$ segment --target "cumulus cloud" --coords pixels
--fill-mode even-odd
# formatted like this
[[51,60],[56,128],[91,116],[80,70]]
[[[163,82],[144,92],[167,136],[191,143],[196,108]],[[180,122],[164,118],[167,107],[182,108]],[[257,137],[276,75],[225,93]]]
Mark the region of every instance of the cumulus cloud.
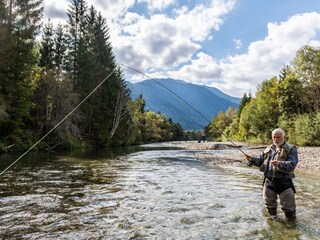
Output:
[[263,81],[279,74],[281,69],[292,61],[296,53],[301,47],[310,43],[316,44],[314,38],[320,30],[320,14],[316,13],[305,13],[307,14],[296,15],[290,18],[285,22],[268,24],[268,35],[262,40],[251,43],[246,54],[230,56],[226,61],[220,63],[220,65],[223,70],[221,76],[225,84],[219,85],[226,91],[235,95],[239,95],[239,91],[244,88],[247,91],[255,92],[257,85]]
[[[258,84],[265,80],[278,75],[281,69],[292,61],[298,49],[305,45],[320,46],[319,36],[320,30],[320,14],[315,12],[302,14],[293,16],[282,22],[270,22],[266,27],[268,31],[265,38],[251,43],[244,54],[227,55],[224,59],[217,59],[207,54],[201,45],[205,41],[214,41],[214,31],[219,31],[229,13],[235,8],[237,0],[208,0],[186,5],[177,0],[160,0],[156,1],[146,0],[90,0],[87,5],[92,5],[106,17],[110,31],[111,42],[118,62],[129,65],[145,73],[151,77],[169,77],[217,87],[228,94],[241,97],[245,91],[255,92]],[[66,18],[67,1],[45,0],[45,16],[51,18],[53,22],[58,19]],[[127,80],[143,80],[142,76],[125,69]],[[130,12],[138,3],[144,5],[151,12],[143,14],[142,11]],[[242,41],[238,39],[233,39],[235,49],[242,48]]]
[[156,0],[158,1],[152,0],[138,0],[138,3],[143,3],[143,2],[147,3],[149,11],[150,10],[163,10],[169,6],[175,3],[176,2],[178,1],[176,0]]
[[[135,4],[135,0],[107,0],[109,1],[101,0],[86,0],[87,7],[94,6],[97,11],[102,13],[102,16],[106,17],[107,21],[111,23],[112,22],[124,16],[133,5]],[[69,0],[62,0],[58,1],[54,0],[44,0],[44,14],[45,18],[51,18],[55,22],[61,22],[66,20],[67,18],[66,12],[70,4]]]
[[61,8],[59,8],[55,5],[51,3],[51,5],[48,5],[45,10],[45,14],[49,16],[53,19],[59,18],[57,19],[62,19],[66,17],[66,13],[65,9]]
[[204,5],[198,5],[189,11],[184,7],[177,12],[176,23],[180,32],[182,36],[192,39],[194,41],[202,41],[208,38],[210,34],[213,29],[217,31],[223,23],[223,17],[227,14],[233,9],[235,5],[235,1],[213,1],[212,5],[208,6]]
[[128,11],[128,9],[135,5],[135,0],[107,0],[109,1],[103,0],[89,0],[87,1],[89,5],[93,5],[98,11],[102,13],[102,15],[106,17],[108,19],[106,20],[116,19],[120,17],[125,15]]
[[[97,0],[90,0],[87,5],[92,5],[105,16],[109,24],[111,41],[117,60],[121,63],[133,63],[143,71],[157,70],[163,73],[177,67],[189,62],[201,48],[200,43],[205,40],[212,39],[212,31],[217,31],[223,23],[225,15],[232,10],[235,5],[235,0],[214,0],[191,4],[188,7],[184,6],[176,0],[161,0],[157,1],[145,0],[113,0],[109,1]],[[151,16],[130,12],[130,10],[136,3],[146,3],[148,9],[158,10],[158,14],[152,14]],[[46,0],[47,3],[51,2],[50,9],[58,8],[56,1]],[[174,6],[170,14],[161,12],[166,8]],[[136,79],[131,75],[127,75],[128,80]],[[63,10],[66,11],[66,5]]]
[[56,25],[59,23],[62,23],[67,19],[66,10],[68,8],[68,4],[66,1],[60,2],[57,5],[57,1],[53,0],[47,0],[43,2],[44,6],[44,13],[45,21],[50,18],[51,22]]
[[182,79],[190,82],[202,84],[208,84],[212,82],[212,79],[217,79],[220,77],[222,69],[219,65],[218,61],[212,57],[202,52],[201,52],[197,54],[196,58],[191,60],[190,63],[183,66],[177,71],[172,71],[168,72],[168,76],[178,79]]
[[270,23],[267,25],[268,35],[262,40],[250,43],[246,53],[233,55],[227,57],[218,61],[203,53],[199,53],[189,64],[184,66],[179,69],[170,72],[169,76],[180,79],[191,80],[191,81],[216,87],[229,94],[235,96],[242,97],[245,92],[249,92],[254,93],[258,85],[263,81],[278,75],[283,67],[292,61],[297,51],[303,46],[309,44],[316,46],[320,46],[320,41],[316,39],[317,33],[319,34],[320,30],[320,13],[307,13],[293,16],[284,22],[276,23]]
[[[124,62],[127,58],[121,55],[126,53],[120,49],[127,46],[133,45],[132,52],[132,56],[143,59],[139,65],[144,72],[150,69],[157,69],[161,72],[168,71],[189,62],[193,57],[201,48],[200,42],[212,38],[212,30],[218,30],[223,22],[223,17],[234,8],[235,1],[223,1],[219,0],[210,2],[211,5],[207,6],[199,4],[190,9],[184,6],[180,8],[176,8],[171,17],[160,13],[154,15],[150,17],[127,13],[121,24],[121,34],[118,30],[117,36],[121,35],[121,39],[117,40],[114,44],[116,55],[119,62]],[[131,80],[136,78],[134,76],[126,75]],[[165,1],[169,4],[173,4],[175,1]],[[115,35],[113,39],[118,38]]]

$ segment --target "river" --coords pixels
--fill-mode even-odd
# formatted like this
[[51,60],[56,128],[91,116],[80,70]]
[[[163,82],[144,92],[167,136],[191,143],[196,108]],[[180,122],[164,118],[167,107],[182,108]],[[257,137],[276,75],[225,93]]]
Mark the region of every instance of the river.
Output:
[[[222,167],[210,165],[195,158],[195,151],[162,147],[154,147],[123,148],[95,151],[81,151],[50,153],[30,153],[22,159],[12,168],[0,177],[0,239],[176,239],[307,239],[320,239],[320,177],[298,174],[294,182],[297,190],[297,224],[288,223],[280,209],[278,218],[274,220],[268,218],[263,210],[261,185],[262,177],[259,170],[242,166]],[[19,156],[10,154],[0,155],[1,171]]]

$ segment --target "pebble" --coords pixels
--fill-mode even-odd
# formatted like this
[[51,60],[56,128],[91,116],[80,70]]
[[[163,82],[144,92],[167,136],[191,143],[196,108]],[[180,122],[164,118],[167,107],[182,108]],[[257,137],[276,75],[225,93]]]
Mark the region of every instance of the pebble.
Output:
[[[193,141],[176,141],[168,143],[174,146],[185,148],[191,150],[199,150],[199,152],[195,154],[197,158],[205,161],[215,165],[218,164],[231,164],[245,162],[245,158],[242,152],[236,150],[237,146],[239,148],[248,155],[257,156],[263,151],[266,145],[250,145],[246,143],[242,142],[215,142],[207,141],[203,142]],[[299,161],[296,170],[301,172],[312,173],[320,174],[320,147],[313,147],[297,146],[298,153],[298,157]],[[208,153],[204,150],[231,150],[234,149],[234,151],[215,151]]]

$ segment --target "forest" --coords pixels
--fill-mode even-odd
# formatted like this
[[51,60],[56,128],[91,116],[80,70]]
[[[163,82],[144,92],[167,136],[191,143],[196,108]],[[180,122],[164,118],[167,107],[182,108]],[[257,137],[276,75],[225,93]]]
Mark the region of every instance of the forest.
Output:
[[[146,103],[142,95],[132,101],[130,91],[126,85],[124,73],[115,59],[105,18],[92,6],[88,6],[85,0],[71,0],[67,11],[68,21],[63,25],[54,26],[49,20],[43,23],[43,15],[42,0],[0,0],[0,152],[23,150],[30,148],[34,143],[43,138],[35,149],[78,148],[132,145],[164,141],[199,139],[202,132],[185,132],[179,124],[159,113],[144,110]],[[204,130],[208,139],[216,141],[243,141],[251,143],[270,143],[270,132],[278,126],[284,129],[290,142],[299,145],[320,146],[320,47],[304,46],[296,54],[290,65],[283,67],[279,75],[263,81],[258,87],[254,98],[250,93],[245,93],[238,109],[230,108],[225,112],[220,112]]]
[[29,149],[37,140],[44,138],[34,149],[76,148],[130,145],[162,141],[180,140],[184,134],[181,126],[161,114],[144,110],[145,102],[142,95],[134,100],[130,100],[130,92],[126,85],[124,75],[115,59],[110,40],[108,27],[105,20],[92,5],[90,8],[84,0],[71,0],[67,12],[68,19],[65,25],[54,26],[49,20],[43,23],[43,15],[42,0],[18,0],[12,1],[0,0],[0,137],[0,152]]
[[263,144],[270,143],[272,130],[279,127],[285,130],[287,140],[291,143],[301,146],[320,146],[320,48],[312,46],[303,46],[296,54],[290,65],[283,67],[279,75],[265,80],[257,87],[257,91],[254,98],[250,93],[244,93],[238,109],[230,108],[225,112],[220,112],[206,128],[206,132],[210,140],[221,141],[231,139],[235,141],[243,141],[256,144]]

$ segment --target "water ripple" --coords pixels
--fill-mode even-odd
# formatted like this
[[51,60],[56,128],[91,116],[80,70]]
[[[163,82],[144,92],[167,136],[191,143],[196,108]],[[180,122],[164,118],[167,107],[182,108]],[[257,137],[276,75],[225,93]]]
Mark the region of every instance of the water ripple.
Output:
[[151,150],[143,151],[110,158],[105,157],[101,154],[96,154],[97,158],[57,156],[56,160],[39,162],[33,169],[29,166],[21,166],[18,170],[4,176],[0,185],[0,238],[7,239],[274,239],[282,239],[280,233],[286,228],[286,236],[292,236],[296,239],[317,239],[319,235],[320,217],[318,184],[305,178],[297,182],[297,188],[304,190],[297,193],[298,213],[298,221],[296,226],[290,228],[280,214],[280,220],[271,222],[263,214],[261,196],[261,175],[255,170],[241,167],[223,168],[210,166],[196,159],[194,151],[182,150]]

